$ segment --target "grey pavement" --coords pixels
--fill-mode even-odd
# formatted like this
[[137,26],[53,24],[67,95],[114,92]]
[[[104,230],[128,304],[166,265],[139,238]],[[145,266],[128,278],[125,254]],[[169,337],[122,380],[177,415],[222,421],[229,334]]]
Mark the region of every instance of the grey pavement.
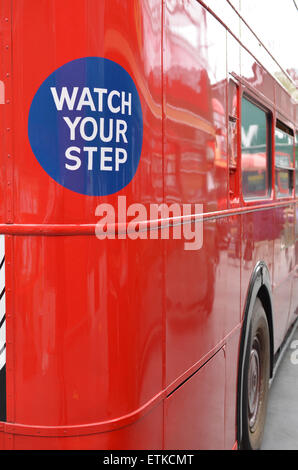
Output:
[[298,327],[291,340],[277,371],[269,391],[269,398],[262,450],[298,450]]

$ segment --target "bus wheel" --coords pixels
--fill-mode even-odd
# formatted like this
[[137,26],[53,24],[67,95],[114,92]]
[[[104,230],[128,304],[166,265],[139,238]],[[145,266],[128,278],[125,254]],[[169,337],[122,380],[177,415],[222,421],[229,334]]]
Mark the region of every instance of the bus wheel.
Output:
[[244,366],[243,394],[242,409],[242,448],[253,450],[260,448],[262,441],[266,415],[267,404],[269,384],[270,356],[270,341],[268,324],[266,314],[261,302],[257,297],[253,310],[250,326]]

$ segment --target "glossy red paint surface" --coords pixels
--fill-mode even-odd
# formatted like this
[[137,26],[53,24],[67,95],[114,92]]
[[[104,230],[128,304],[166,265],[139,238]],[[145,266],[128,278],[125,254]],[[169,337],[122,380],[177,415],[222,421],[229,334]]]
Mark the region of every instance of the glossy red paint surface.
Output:
[[[224,420],[224,416],[225,408],[224,404],[225,398],[225,355],[222,349],[209,360],[209,362],[196,373],[193,379],[188,381],[184,384],[175,392],[167,398],[165,405],[166,426],[165,445],[166,449],[195,449],[198,445],[198,441],[203,449],[210,447],[210,442],[213,441],[213,447],[217,449],[224,449],[225,445]],[[185,402],[193,402],[193,406],[187,408],[185,413]],[[192,429],[191,438],[189,433],[185,433],[185,429]],[[193,397],[199,397],[201,398],[193,401]],[[206,427],[208,420],[211,424]]]
[[[295,220],[297,233],[297,204],[294,197],[277,201],[273,193],[267,200],[244,201],[241,194],[240,155],[240,125],[238,121],[238,171],[230,173],[229,114],[240,119],[240,101],[244,89],[271,112],[274,120],[277,115],[294,129],[296,116],[288,95],[209,11],[198,1],[121,0],[54,0],[4,0],[1,5],[1,76],[5,84],[5,104],[0,105],[2,138],[1,166],[5,175],[0,181],[0,231],[6,235],[7,351],[7,421],[0,424],[0,448],[27,449],[86,449],[233,448],[236,440],[236,413],[239,342],[247,292],[253,269],[259,260],[266,261],[271,277],[275,311],[274,346],[276,351],[293,319],[298,305],[295,243]],[[43,170],[32,152],[28,138],[28,114],[32,100],[41,83],[57,68],[74,59],[93,56],[104,57],[119,63],[132,77],[139,93],[144,121],[142,154],[137,172],[131,183],[118,193],[103,197],[81,195],[59,185]],[[183,240],[98,240],[95,236],[95,209],[99,203],[108,202],[117,207],[117,196],[127,196],[127,205],[137,202],[149,207],[150,203],[202,204],[204,214],[203,245],[200,250],[186,251]],[[236,86],[229,86],[232,75]]]

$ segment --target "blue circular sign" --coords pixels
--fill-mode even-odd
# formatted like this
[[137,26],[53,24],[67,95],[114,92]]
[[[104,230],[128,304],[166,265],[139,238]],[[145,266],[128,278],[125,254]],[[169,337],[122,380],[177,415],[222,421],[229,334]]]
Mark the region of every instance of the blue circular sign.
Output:
[[137,170],[141,153],[143,137],[143,122],[141,105],[137,89],[131,77],[125,69],[113,61],[99,57],[87,57],[71,61],[54,71],[42,84],[34,96],[29,112],[28,129],[29,141],[34,154],[42,167],[56,182],[77,193],[94,196],[103,196],[118,192],[130,183]]

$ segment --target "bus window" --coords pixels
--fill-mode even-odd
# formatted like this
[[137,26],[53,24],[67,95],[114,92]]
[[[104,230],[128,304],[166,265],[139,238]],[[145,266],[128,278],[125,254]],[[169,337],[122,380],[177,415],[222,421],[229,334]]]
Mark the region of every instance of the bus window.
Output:
[[253,103],[246,98],[242,98],[241,115],[241,159],[242,179],[243,195],[244,199],[259,198],[267,197],[269,192],[269,147],[268,143],[270,135],[269,128],[269,114]]
[[238,163],[238,147],[237,149],[238,141],[238,100],[239,90],[238,86],[234,81],[230,79],[229,83],[228,106],[229,113],[228,130],[228,153],[229,175],[229,188],[231,200],[239,193],[238,170],[237,171]]
[[277,121],[275,131],[275,188],[277,197],[288,197],[292,195],[293,189],[294,165],[294,160],[293,146],[294,142],[293,133],[289,128],[279,121]]

